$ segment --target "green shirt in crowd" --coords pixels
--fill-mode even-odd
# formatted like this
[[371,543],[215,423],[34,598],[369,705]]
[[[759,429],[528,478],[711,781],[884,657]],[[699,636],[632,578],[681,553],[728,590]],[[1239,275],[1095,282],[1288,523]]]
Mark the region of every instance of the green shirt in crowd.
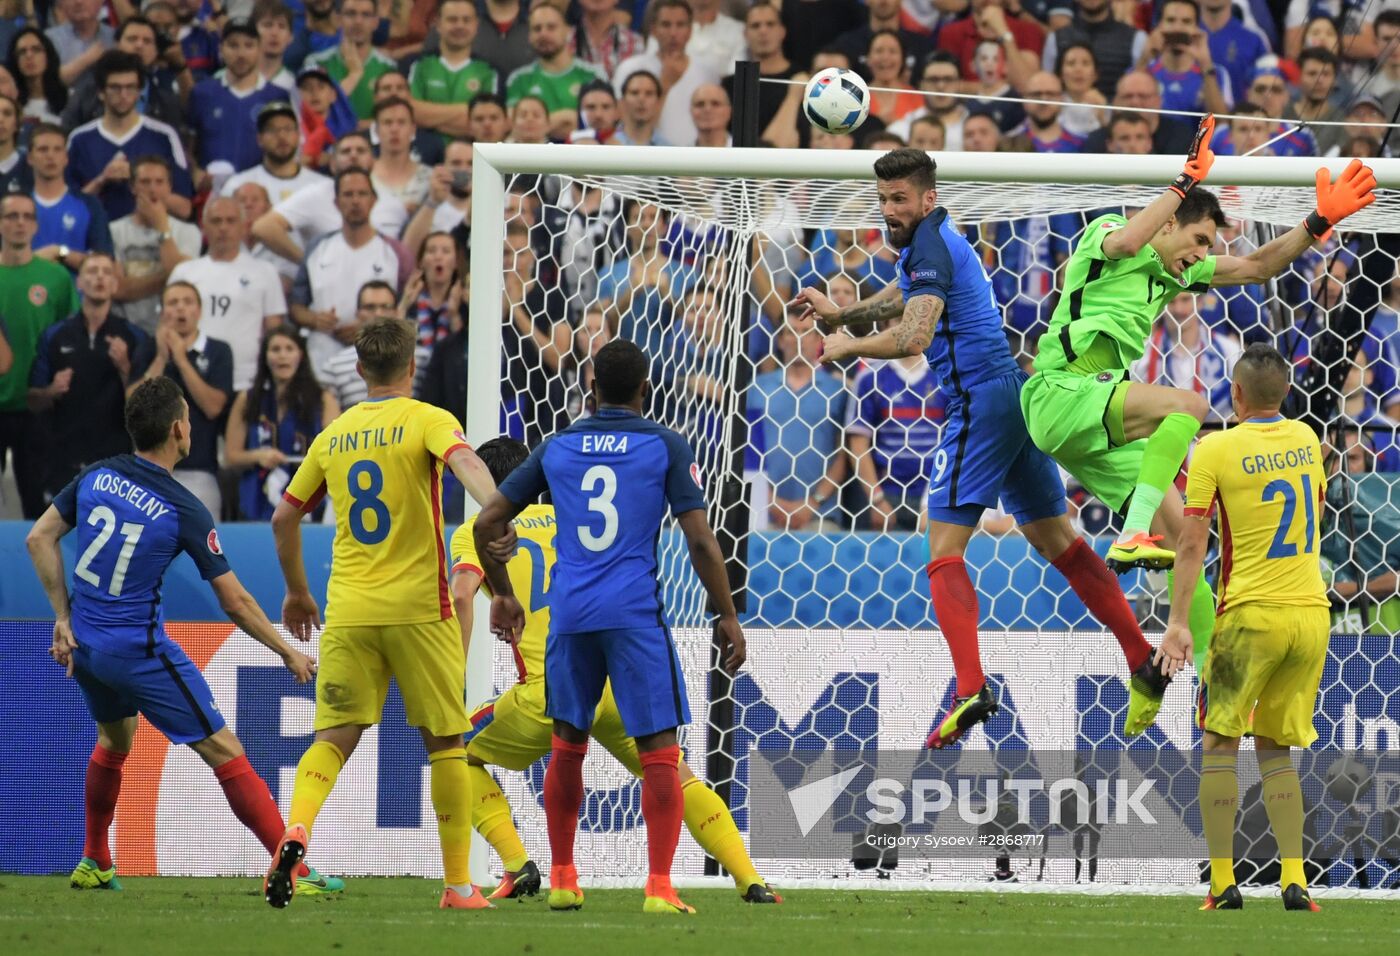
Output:
[[513,108],[517,101],[527,95],[537,96],[544,101],[550,113],[562,110],[577,110],[579,103],[579,94],[583,86],[596,80],[606,80],[604,73],[597,67],[587,62],[575,59],[567,70],[559,73],[551,73],[544,70],[538,59],[511,73],[507,81],[506,96],[508,106]]
[[0,325],[13,353],[13,365],[11,371],[0,377],[0,411],[25,411],[30,373],[40,338],[49,326],[74,314],[79,308],[77,293],[68,270],[61,265],[34,256],[27,265],[15,267],[0,266]]
[[[364,67],[361,78],[353,90],[345,90],[347,97],[357,117],[362,120],[372,119],[373,113],[375,81],[381,76],[397,69],[396,61],[379,50],[372,48]],[[305,66],[321,66],[339,84],[343,83],[349,73],[338,45],[306,56]]]

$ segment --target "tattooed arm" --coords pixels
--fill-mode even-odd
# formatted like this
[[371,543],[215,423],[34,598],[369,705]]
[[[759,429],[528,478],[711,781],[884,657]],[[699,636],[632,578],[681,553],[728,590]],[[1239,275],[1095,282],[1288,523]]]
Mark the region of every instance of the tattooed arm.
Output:
[[875,323],[899,317],[905,310],[899,283],[892,283],[874,295],[843,308],[836,306],[823,292],[811,287],[802,290],[790,304],[804,306],[803,318],[814,315],[826,326],[832,328],[854,324]]
[[938,296],[926,294],[913,296],[903,307],[903,317],[898,324],[877,334],[857,339],[840,332],[825,337],[821,362],[827,364],[858,356],[867,358],[894,359],[920,354],[931,345],[937,324],[945,309],[944,300]]

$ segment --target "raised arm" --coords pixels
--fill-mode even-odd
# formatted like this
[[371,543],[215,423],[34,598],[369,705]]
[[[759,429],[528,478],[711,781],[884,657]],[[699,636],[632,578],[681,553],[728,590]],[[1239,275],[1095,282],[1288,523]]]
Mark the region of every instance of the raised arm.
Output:
[[827,326],[834,328],[853,324],[876,323],[901,316],[905,310],[901,289],[897,283],[892,283],[874,295],[842,308],[835,305],[826,294],[812,287],[804,289],[792,300],[792,304],[802,304],[805,308],[802,317],[814,316]]
[[889,359],[907,357],[923,353],[932,342],[935,330],[945,308],[944,300],[936,295],[924,294],[912,296],[904,306],[902,319],[899,323],[876,334],[855,339],[841,331],[825,337],[821,359],[822,364],[830,364],[854,357]]
[[1183,171],[1164,193],[1130,218],[1125,226],[1114,231],[1104,238],[1102,245],[1104,254],[1110,259],[1128,258],[1137,254],[1175,214],[1187,192],[1206,178],[1215,157],[1209,143],[1215,127],[1214,115],[1207,114],[1199,125]]
[[1259,283],[1281,273],[1314,242],[1324,242],[1331,234],[1333,227],[1348,216],[1374,202],[1376,181],[1372,170],[1354,158],[1333,184],[1326,166],[1316,172],[1317,207],[1302,223],[1245,257],[1219,256],[1211,286],[1221,286]]
[[690,560],[709,596],[712,606],[718,615],[717,625],[721,639],[727,650],[724,665],[728,673],[735,674],[746,660],[746,643],[737,615],[721,550],[703,508],[695,508],[680,515],[677,520],[687,540]]

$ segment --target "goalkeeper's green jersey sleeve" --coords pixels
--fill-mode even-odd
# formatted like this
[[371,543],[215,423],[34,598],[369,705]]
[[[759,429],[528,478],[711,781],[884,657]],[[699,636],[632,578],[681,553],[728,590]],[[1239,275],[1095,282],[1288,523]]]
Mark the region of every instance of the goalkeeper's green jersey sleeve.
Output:
[[1187,268],[1179,279],[1171,274],[1150,244],[1145,244],[1134,257],[1107,259],[1102,246],[1106,235],[1126,225],[1126,218],[1112,213],[1089,222],[1066,265],[1063,289],[1047,330],[1039,340],[1035,366],[1038,371],[1070,368],[1092,348],[1096,359],[1104,354],[1103,336],[1117,352],[1116,369],[1127,369],[1142,356],[1154,322],[1166,304],[1179,293],[1206,291],[1216,269],[1216,257],[1209,256]]

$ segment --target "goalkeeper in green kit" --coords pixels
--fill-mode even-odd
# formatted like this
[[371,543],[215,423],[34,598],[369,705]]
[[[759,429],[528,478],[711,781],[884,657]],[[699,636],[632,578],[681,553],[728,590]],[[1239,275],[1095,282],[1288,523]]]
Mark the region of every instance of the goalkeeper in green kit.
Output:
[[[1034,373],[1021,390],[1021,405],[1032,440],[1107,505],[1124,515],[1124,531],[1106,555],[1106,563],[1119,573],[1135,568],[1171,568],[1183,513],[1179,495],[1167,494],[1209,409],[1206,398],[1192,391],[1128,381],[1128,370],[1143,354],[1153,323],[1169,300],[1182,291],[1200,292],[1212,287],[1260,283],[1280,273],[1313,243],[1327,239],[1334,225],[1374,201],[1375,174],[1355,159],[1333,183],[1326,167],[1317,170],[1317,208],[1299,225],[1245,257],[1208,254],[1226,220],[1216,196],[1200,187],[1215,158],[1209,146],[1215,119],[1208,114],[1201,123],[1183,172],[1159,197],[1130,218],[1109,214],[1088,223],[1067,263],[1061,296],[1047,331],[1039,341]],[[1203,577],[1197,583],[1190,618],[1198,662],[1204,654],[1213,621],[1212,595]],[[1131,704],[1127,733],[1141,733],[1147,722],[1135,729]],[[1133,683],[1134,702],[1145,691]]]

